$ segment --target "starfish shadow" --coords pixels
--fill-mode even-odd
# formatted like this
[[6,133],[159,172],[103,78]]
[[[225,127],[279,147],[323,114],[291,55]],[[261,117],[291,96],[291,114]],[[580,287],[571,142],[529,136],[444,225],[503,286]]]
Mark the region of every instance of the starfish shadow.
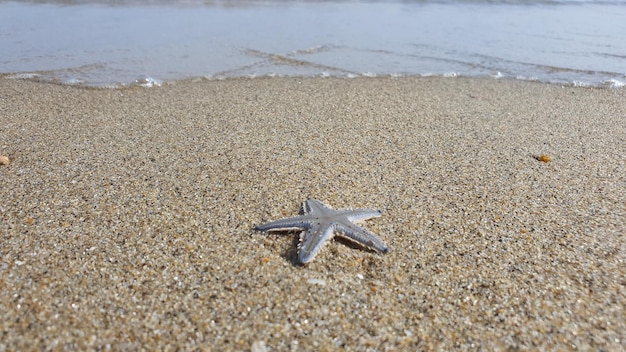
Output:
[[294,235],[292,238],[292,244],[289,248],[284,254],[284,258],[289,261],[292,266],[301,267],[305,265],[299,262],[298,255],[298,248],[300,241],[300,235],[301,231],[288,231],[288,233]]
[[366,252],[372,253],[376,253],[376,250],[373,249],[348,238],[340,236],[335,236],[333,240],[352,249],[365,251]]

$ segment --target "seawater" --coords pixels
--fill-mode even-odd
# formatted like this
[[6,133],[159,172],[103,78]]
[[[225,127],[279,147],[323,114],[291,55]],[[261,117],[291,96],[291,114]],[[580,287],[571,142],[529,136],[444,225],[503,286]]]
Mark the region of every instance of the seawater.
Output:
[[150,0],[91,1],[87,0],[29,1],[0,1],[0,73],[6,78],[31,79],[90,86],[111,87],[137,84],[151,86],[183,79],[278,76],[405,76],[420,75],[505,77],[554,83],[620,87],[626,82],[626,1],[492,1],[488,0],[394,1],[166,1]]

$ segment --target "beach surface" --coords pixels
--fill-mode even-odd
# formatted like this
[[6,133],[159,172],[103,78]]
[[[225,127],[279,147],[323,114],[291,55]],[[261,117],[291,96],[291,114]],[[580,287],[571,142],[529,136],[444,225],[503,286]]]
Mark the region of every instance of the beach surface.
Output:
[[[11,162],[0,167],[0,350],[213,350],[217,351],[352,350],[626,350],[626,89],[582,88],[521,81],[458,78],[268,78],[178,82],[155,88],[91,89],[0,78],[0,153]],[[268,233],[253,231],[255,225],[296,214],[305,199],[316,198],[334,208],[382,209],[383,216],[361,223],[391,248],[388,254],[375,253],[343,240],[329,241],[311,264],[297,265],[298,232]]]

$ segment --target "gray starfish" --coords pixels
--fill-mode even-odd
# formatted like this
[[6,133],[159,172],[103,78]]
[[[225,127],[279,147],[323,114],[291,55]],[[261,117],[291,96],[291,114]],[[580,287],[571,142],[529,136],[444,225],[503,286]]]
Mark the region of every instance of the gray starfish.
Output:
[[323,245],[334,236],[335,231],[348,238],[383,253],[388,252],[388,248],[372,233],[354,224],[353,222],[381,216],[383,212],[376,210],[363,209],[349,210],[335,210],[331,209],[318,200],[309,199],[302,204],[302,215],[278,220],[255,226],[255,230],[262,231],[279,231],[300,229],[305,230],[301,233],[298,258],[302,264],[310,262],[320,250]]

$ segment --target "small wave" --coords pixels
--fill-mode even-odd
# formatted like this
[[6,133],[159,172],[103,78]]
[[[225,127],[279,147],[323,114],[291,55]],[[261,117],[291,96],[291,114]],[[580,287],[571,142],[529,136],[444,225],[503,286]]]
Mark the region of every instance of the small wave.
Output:
[[62,82],[62,83],[66,85],[72,85],[76,86],[77,85],[81,85],[85,83],[85,81],[81,79],[76,78],[72,78]]
[[43,75],[36,73],[14,73],[16,74],[11,74],[5,77],[8,79],[37,79],[41,77]]
[[164,83],[161,81],[153,78],[149,76],[144,76],[136,79],[129,85],[132,86],[137,86],[149,88],[154,87],[159,87]]
[[616,79],[609,79],[611,80],[604,81],[604,85],[605,85],[611,88],[621,88],[626,86],[626,82],[620,81]]
[[290,53],[293,54],[312,54],[319,53],[327,51],[329,51],[335,48],[334,46],[330,45],[318,45],[320,46],[315,46],[310,48],[295,50]]

